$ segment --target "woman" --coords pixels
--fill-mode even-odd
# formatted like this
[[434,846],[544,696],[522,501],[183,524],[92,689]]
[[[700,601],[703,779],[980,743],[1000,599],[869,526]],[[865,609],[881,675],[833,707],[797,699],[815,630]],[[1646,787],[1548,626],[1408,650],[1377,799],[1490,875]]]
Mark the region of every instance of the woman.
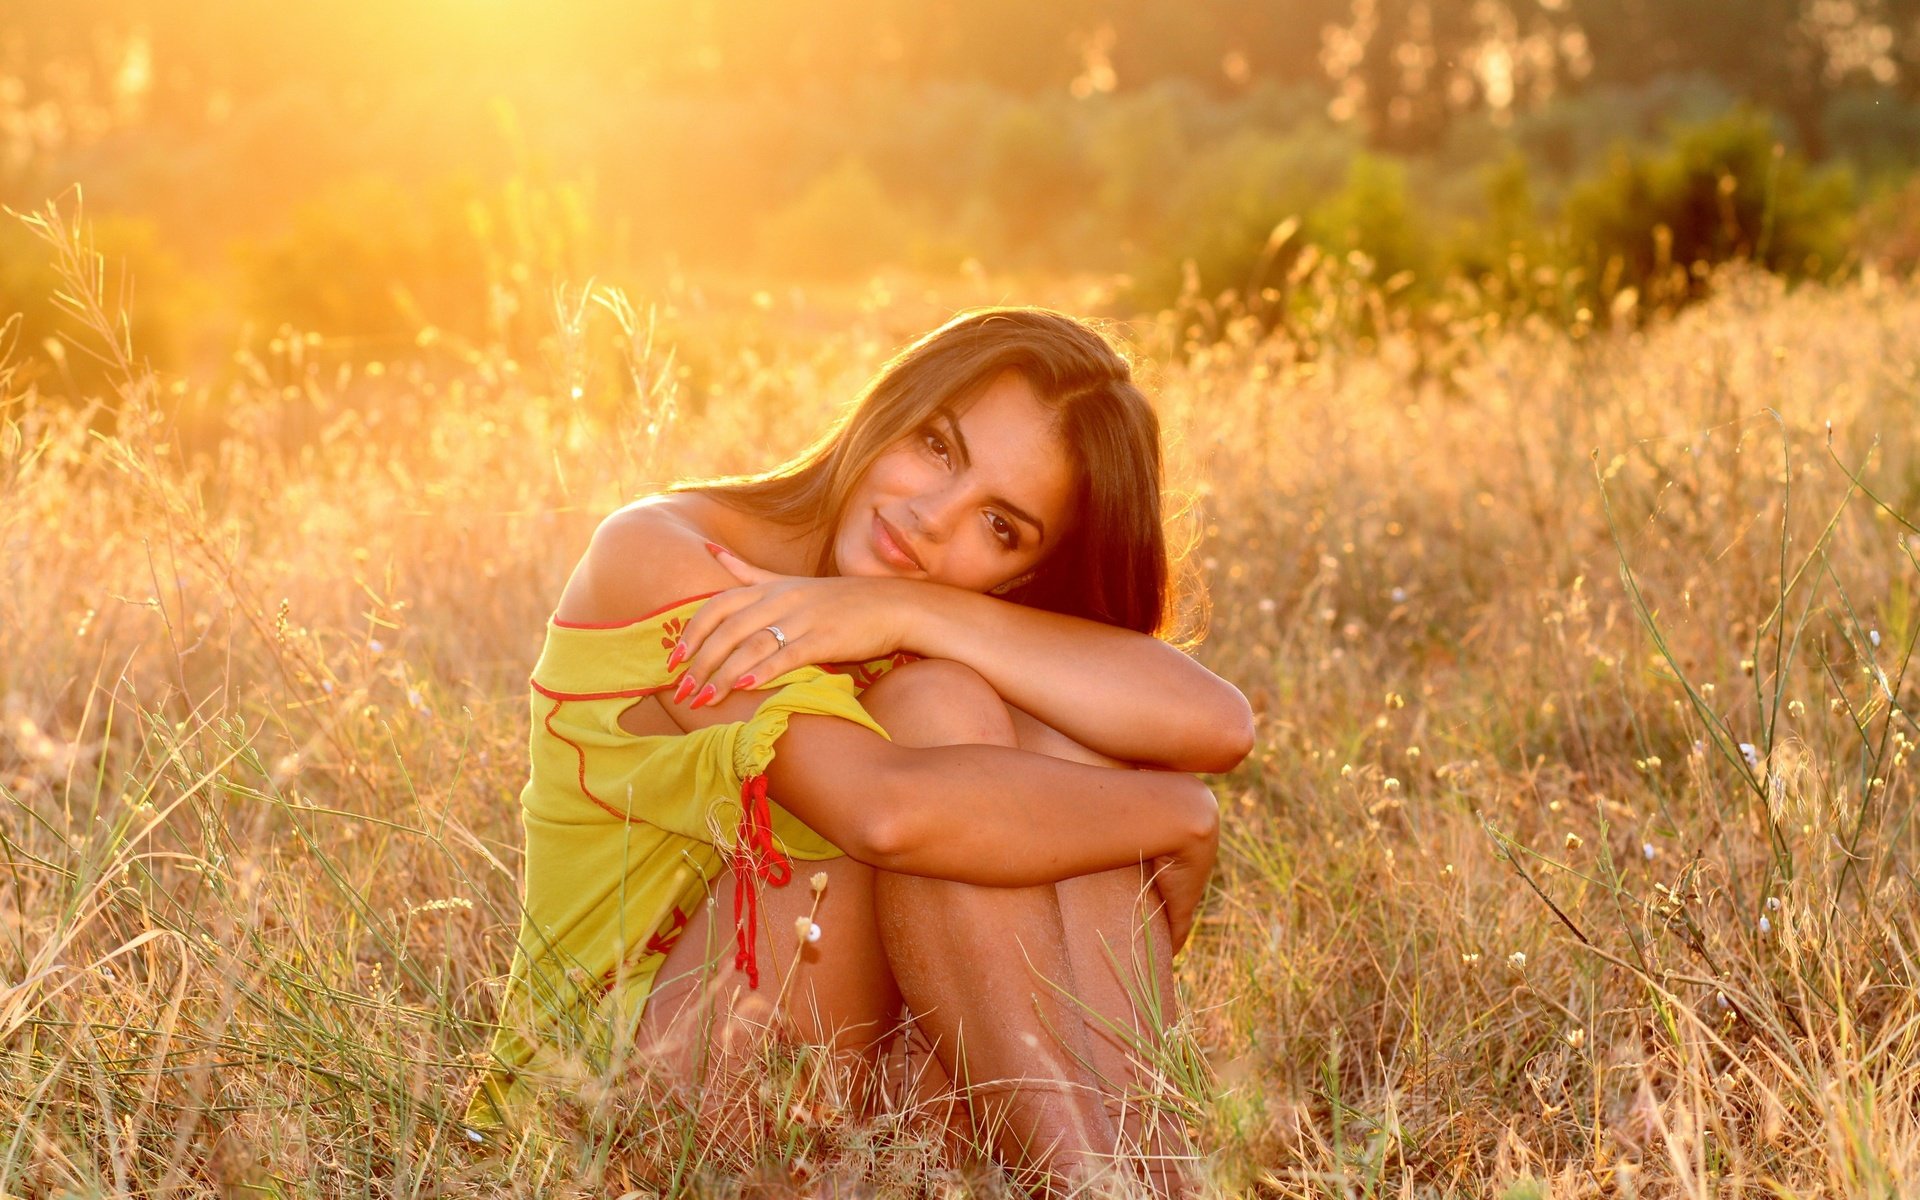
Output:
[[[1090,1175],[1123,1147],[1178,1151],[1175,1124],[1144,1111],[1136,1041],[1151,1041],[1170,1012],[1170,956],[1186,937],[1213,861],[1218,807],[1193,772],[1230,770],[1252,745],[1251,711],[1238,691],[1153,636],[1168,606],[1157,421],[1120,355],[1090,327],[1054,312],[1003,308],[967,313],[907,348],[879,373],[848,418],[797,460],[764,476],[687,486],[627,507],[603,522],[562,595],[533,681],[533,769],[523,800],[527,837],[526,915],[491,1075],[472,1114],[498,1123],[544,1062],[636,1050],[686,1080],[767,1028],[871,1062],[896,1029],[902,1008],[1008,1160],[1068,1178]],[[817,938],[794,953],[796,921]]]

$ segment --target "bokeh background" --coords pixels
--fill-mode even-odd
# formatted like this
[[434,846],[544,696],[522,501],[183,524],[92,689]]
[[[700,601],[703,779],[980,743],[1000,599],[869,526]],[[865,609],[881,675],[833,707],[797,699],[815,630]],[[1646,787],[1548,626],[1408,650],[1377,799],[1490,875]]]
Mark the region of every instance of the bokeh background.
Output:
[[1162,417],[1183,605],[1171,637],[1247,694],[1259,721],[1255,754],[1213,783],[1224,813],[1220,869],[1177,973],[1181,1015],[1142,1055],[1202,1151],[1203,1195],[1306,1198],[1898,1197],[1920,1180],[1920,825],[1913,820],[1920,681],[1920,0],[1027,0],[176,2],[10,0],[0,8],[0,322],[0,1194],[30,1196],[1019,1196],[1018,1182],[901,1109],[863,1114],[830,1060],[777,1046],[719,1123],[612,1055],[569,1060],[526,1142],[473,1142],[461,1123],[517,931],[529,672],[557,591],[603,515],[664,482],[766,468],[808,444],[901,344],[973,303],[1046,303],[1097,319],[1136,362]]
[[[1671,300],[1670,268],[1747,256],[1796,279],[1920,262],[1920,10],[1909,0],[1149,0],[931,5],[885,0],[572,0],[419,0],[390,4],[81,1],[11,4],[0,38],[0,202],[24,210],[81,183],[101,243],[142,281],[134,309],[145,354],[167,368],[220,362],[241,328],[291,327],[398,353],[428,327],[464,338],[530,342],[549,331],[552,282],[596,278],[652,296],[755,294],[785,310],[885,275],[894,291],[987,275],[1082,279],[1080,298],[1117,313],[1158,309],[1182,292],[1273,289],[1305,248],[1365,256],[1380,279],[1402,276],[1408,303],[1441,295],[1450,280],[1523,293],[1561,318],[1604,309],[1623,288]],[[30,341],[50,334],[48,272],[12,222],[0,228],[0,307],[25,311]],[[1289,217],[1299,229],[1276,254],[1267,239]],[[1541,269],[1572,277],[1536,296]]]

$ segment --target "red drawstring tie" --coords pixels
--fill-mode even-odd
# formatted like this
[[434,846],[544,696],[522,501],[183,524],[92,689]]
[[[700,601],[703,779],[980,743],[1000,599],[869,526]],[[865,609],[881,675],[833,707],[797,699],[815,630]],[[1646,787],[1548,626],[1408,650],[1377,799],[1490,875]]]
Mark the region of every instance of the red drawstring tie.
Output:
[[744,779],[741,791],[742,816],[739,824],[732,864],[735,877],[736,945],[735,969],[745,971],[750,988],[758,988],[756,945],[758,918],[758,891],[754,881],[756,877],[774,886],[785,886],[792,878],[791,864],[773,841],[766,778],[763,773]]

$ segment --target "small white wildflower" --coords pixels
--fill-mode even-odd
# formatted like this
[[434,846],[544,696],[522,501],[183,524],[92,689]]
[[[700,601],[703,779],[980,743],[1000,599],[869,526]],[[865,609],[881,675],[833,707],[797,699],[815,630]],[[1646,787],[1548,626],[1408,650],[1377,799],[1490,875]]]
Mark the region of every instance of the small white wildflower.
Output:
[[1723,1009],[1732,1009],[1732,1004],[1724,992],[1717,991],[1715,995],[1715,999],[1718,1006]]
[[1877,649],[1881,644],[1881,637],[1880,632],[1876,629],[1869,630],[1869,639],[1872,646]]
[[335,687],[333,681],[329,680],[322,680],[321,687],[323,692],[330,695],[334,693]]
[[1384,789],[1388,791],[1396,791],[1401,787],[1400,782],[1397,778],[1389,777],[1384,780],[1383,785]]
[[407,694],[408,705],[415,710],[423,713],[427,711],[421,692],[416,688],[409,688]]
[[1758,767],[1760,759],[1758,749],[1753,743],[1743,742],[1737,744],[1740,752],[1747,763],[1751,767]]
[[1692,744],[1692,750],[1695,755],[1702,755],[1705,753],[1706,745],[1703,739],[1696,739]]
[[376,655],[383,653],[384,649],[383,643],[377,639],[370,639],[367,645],[370,653]]
[[817,943],[820,939],[822,932],[821,927],[816,923],[809,922],[809,926],[806,935],[806,940],[810,943]]
[[1481,961],[1481,955],[1477,952],[1462,952],[1462,963],[1469,966],[1476,965]]
[[1516,951],[1508,956],[1508,963],[1510,967],[1516,970],[1523,970],[1527,962],[1527,957],[1525,953],[1521,951]]
[[1403,603],[1407,597],[1407,591],[1402,587],[1396,587],[1391,590],[1390,597],[1394,603]]
[[1655,846],[1650,842],[1644,842],[1641,851],[1644,859],[1651,862],[1655,857],[1657,852]]
[[1269,615],[1275,612],[1277,607],[1276,601],[1272,598],[1268,597],[1263,597],[1258,602],[1257,606],[1260,613]]
[[1778,897],[1769,896],[1766,900],[1766,906],[1769,911],[1780,911],[1781,903]]
[[1763,914],[1758,919],[1758,928],[1761,934],[1765,935],[1771,933],[1772,925],[1769,917]]
[[482,1144],[485,1140],[482,1134],[472,1128],[463,1130],[468,1141],[474,1144]]

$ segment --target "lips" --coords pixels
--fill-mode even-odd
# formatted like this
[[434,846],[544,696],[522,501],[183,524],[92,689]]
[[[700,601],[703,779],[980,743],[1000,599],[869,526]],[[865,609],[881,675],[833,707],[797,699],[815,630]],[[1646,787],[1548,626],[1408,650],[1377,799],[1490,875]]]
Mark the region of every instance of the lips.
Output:
[[873,540],[880,557],[892,565],[915,570],[924,570],[923,566],[894,528],[876,512],[874,517]]

